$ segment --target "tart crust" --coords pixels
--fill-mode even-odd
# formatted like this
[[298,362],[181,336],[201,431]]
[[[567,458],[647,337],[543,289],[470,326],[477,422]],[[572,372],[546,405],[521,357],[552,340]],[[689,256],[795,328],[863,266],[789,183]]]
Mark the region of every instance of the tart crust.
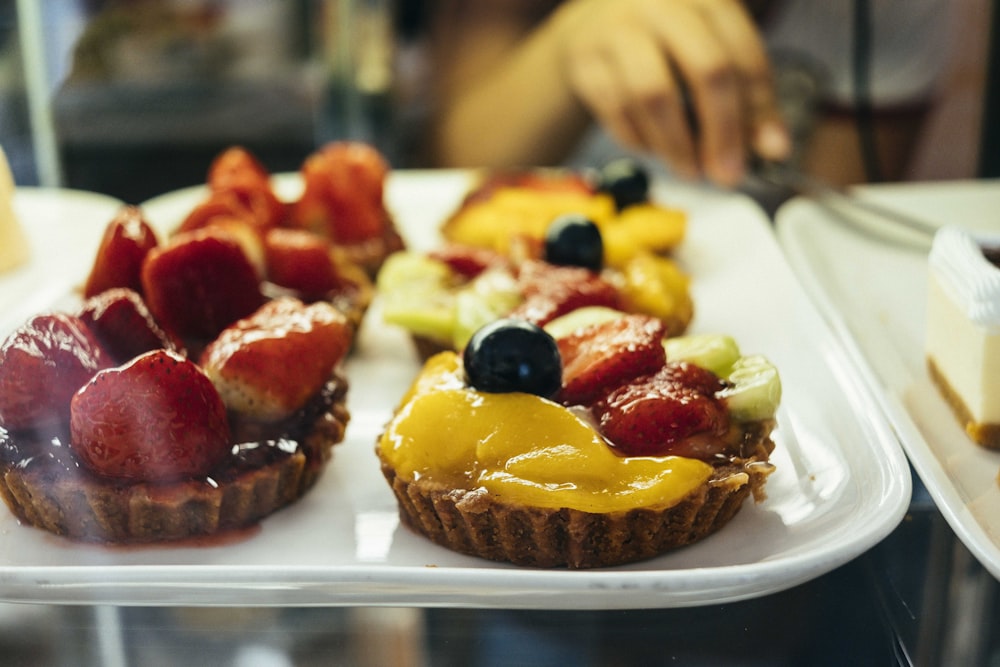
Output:
[[249,526],[297,500],[314,485],[332,456],[333,445],[342,442],[349,417],[346,402],[347,383],[341,377],[328,384],[330,403],[309,425],[293,451],[277,453],[260,465],[226,465],[208,478],[183,480],[170,483],[123,483],[78,470],[72,471],[60,465],[32,465],[17,461],[4,461],[0,466],[0,496],[20,522],[78,541],[116,544],[161,542],[208,536]]
[[382,471],[396,498],[402,523],[440,545],[461,553],[522,566],[545,568],[564,567],[576,569],[612,566],[647,559],[700,540],[722,529],[737,513],[751,494],[757,501],[763,500],[765,483],[774,468],[767,460],[774,446],[769,435],[774,422],[750,424],[744,434],[743,448],[749,455],[733,457],[717,465],[710,480],[671,507],[641,508],[612,513],[592,513],[569,508],[553,509],[519,505],[499,500],[484,489],[451,489],[425,477],[413,481],[400,477],[379,451]]
[[948,404],[957,420],[972,440],[984,448],[996,450],[1000,450],[1000,423],[982,423],[975,420],[962,398],[954,389],[940,370],[932,357],[927,357],[926,362],[930,377]]

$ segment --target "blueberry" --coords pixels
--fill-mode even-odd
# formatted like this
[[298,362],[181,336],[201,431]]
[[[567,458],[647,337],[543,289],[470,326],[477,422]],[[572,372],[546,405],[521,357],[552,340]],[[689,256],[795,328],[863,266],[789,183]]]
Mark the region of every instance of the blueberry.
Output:
[[603,263],[603,241],[599,229],[595,223],[580,214],[568,214],[559,217],[548,227],[545,240],[545,260],[552,264],[583,267],[595,271],[600,271]]
[[614,199],[616,208],[620,211],[629,206],[647,201],[649,193],[649,175],[645,168],[636,160],[629,158],[620,158],[609,163],[601,169],[598,181],[598,190],[610,194]]
[[479,329],[470,339],[463,353],[463,360],[467,384],[478,390],[491,393],[524,392],[546,397],[552,396],[561,388],[562,364],[557,344],[551,336],[538,326],[523,320],[507,318],[495,321]]

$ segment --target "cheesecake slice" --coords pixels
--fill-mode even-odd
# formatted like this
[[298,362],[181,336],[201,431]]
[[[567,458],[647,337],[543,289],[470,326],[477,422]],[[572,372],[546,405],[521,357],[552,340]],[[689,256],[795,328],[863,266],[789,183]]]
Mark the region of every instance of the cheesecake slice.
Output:
[[931,377],[972,440],[989,449],[1000,449],[1000,265],[1000,248],[983,247],[973,235],[957,227],[949,226],[938,230],[929,257],[929,275],[927,313],[926,360]]

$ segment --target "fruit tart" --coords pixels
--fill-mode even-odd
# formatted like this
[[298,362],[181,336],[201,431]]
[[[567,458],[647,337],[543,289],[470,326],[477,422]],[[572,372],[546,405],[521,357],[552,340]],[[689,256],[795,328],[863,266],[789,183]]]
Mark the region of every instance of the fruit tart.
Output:
[[462,352],[443,352],[428,360],[375,445],[383,473],[397,498],[401,522],[427,538],[454,551],[522,566],[584,568],[611,566],[645,559],[700,540],[725,527],[751,495],[759,501],[771,471],[772,433],[781,391],[777,370],[761,355],[742,355],[732,337],[706,334],[664,338],[664,324],[655,318],[598,307],[577,310],[541,328],[524,320],[500,319],[477,331]]
[[236,220],[246,223],[263,236],[276,229],[297,230],[310,233],[328,244],[339,264],[360,267],[369,278],[374,276],[386,256],[403,247],[403,241],[384,202],[384,188],[390,165],[371,145],[358,142],[341,141],[328,143],[307,157],[300,168],[302,190],[298,197],[287,201],[280,198],[272,187],[270,174],[254,156],[242,147],[234,146],[221,153],[210,166],[207,178],[209,194],[190,211],[179,227],[179,231],[189,231],[220,221],[227,225]]
[[490,172],[479,180],[443,225],[442,234],[446,240],[457,243],[491,248],[505,254],[509,252],[511,243],[522,237],[538,240],[544,238],[551,221],[560,216],[570,214],[581,215],[597,223],[604,239],[606,264],[618,267],[638,252],[666,254],[683,241],[686,227],[686,215],[682,210],[654,203],[649,197],[649,176],[642,165],[626,157],[612,162],[593,172],[536,169],[510,172]]
[[430,253],[402,251],[390,256],[375,282],[382,301],[382,317],[388,323],[402,327],[410,333],[423,360],[444,349],[461,349],[478,328],[505,315],[521,318],[540,326],[579,307],[600,306],[651,315],[662,321],[668,336],[684,333],[693,316],[693,304],[688,290],[689,279],[673,259],[646,252],[636,253],[618,267],[606,266],[602,230],[592,221],[578,214],[567,214],[555,218],[540,243],[522,236],[504,255],[494,249],[448,242]]
[[307,304],[291,297],[274,298],[228,326],[195,357],[187,356],[182,346],[159,326],[135,291],[117,287],[87,299],[78,313],[40,313],[11,334],[0,348],[0,495],[20,522],[76,540],[101,543],[147,543],[200,537],[249,526],[301,497],[316,481],[331,456],[332,446],[342,440],[349,415],[345,406],[347,384],[339,369],[354,331],[342,313],[326,302]]

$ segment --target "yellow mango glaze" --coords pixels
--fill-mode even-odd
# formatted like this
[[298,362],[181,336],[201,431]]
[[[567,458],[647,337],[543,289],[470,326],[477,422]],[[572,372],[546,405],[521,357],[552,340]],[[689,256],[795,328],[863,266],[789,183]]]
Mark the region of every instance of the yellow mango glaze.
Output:
[[412,480],[426,478],[447,487],[459,489],[483,488],[502,501],[544,508],[568,508],[595,513],[610,513],[640,508],[659,509],[672,506],[709,479],[713,468],[702,461],[678,457],[626,457],[616,454],[598,432],[582,418],[557,403],[526,393],[487,393],[465,388],[459,357],[455,352],[443,352],[430,359],[412,386],[378,442],[381,453],[401,477]]

